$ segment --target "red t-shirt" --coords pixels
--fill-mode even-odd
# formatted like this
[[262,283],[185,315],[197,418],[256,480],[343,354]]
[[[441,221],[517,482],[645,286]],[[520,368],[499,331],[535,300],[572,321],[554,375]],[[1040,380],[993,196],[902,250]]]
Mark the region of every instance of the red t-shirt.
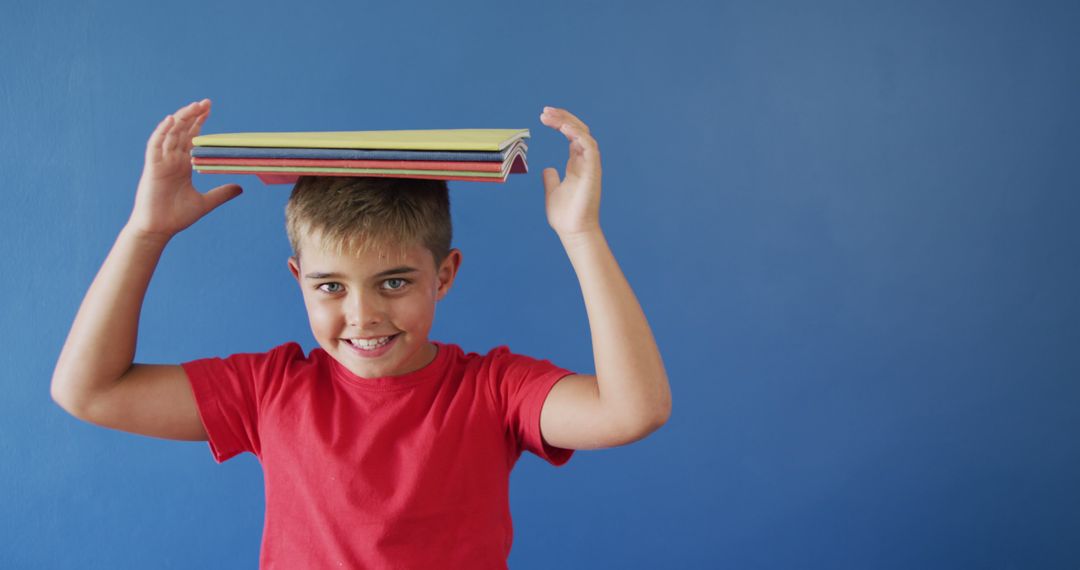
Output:
[[438,343],[437,357],[426,367],[405,375],[368,379],[356,376],[318,347],[306,357],[298,343],[289,342],[266,352],[196,360],[181,364],[188,375],[215,462],[220,463],[244,451],[255,453],[264,470],[266,509],[260,557],[261,569],[370,568],[505,568],[512,542],[512,525],[509,507],[509,472],[525,449],[558,467],[567,462],[574,451],[546,445],[540,434],[540,410],[553,384],[572,373],[549,362],[510,353],[504,345],[484,355],[464,353],[458,345]]

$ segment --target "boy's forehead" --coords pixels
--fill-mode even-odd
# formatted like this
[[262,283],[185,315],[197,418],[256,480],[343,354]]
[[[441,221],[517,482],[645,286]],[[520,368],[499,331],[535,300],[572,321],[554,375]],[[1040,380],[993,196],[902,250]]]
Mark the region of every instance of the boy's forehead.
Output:
[[345,266],[358,270],[383,268],[389,265],[398,265],[405,264],[419,266],[426,258],[430,258],[430,252],[421,245],[391,244],[377,240],[365,242],[358,240],[338,244],[317,235],[301,237],[300,257],[307,264]]

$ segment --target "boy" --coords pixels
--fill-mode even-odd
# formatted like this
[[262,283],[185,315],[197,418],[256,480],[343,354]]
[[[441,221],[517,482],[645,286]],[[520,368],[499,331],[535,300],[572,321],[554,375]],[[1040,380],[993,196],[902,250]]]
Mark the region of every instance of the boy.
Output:
[[210,101],[203,99],[165,118],[150,136],[133,211],[82,303],[56,366],[51,389],[53,399],[75,417],[102,426],[155,437],[208,442],[217,463],[246,450],[256,454],[264,470],[267,503],[260,568],[505,568],[513,536],[508,503],[508,474],[522,451],[529,450],[558,467],[576,450],[619,446],[641,439],[667,421],[672,403],[661,358],[643,313],[604,240],[598,217],[601,173],[598,147],[584,124],[565,110],[546,107],[540,119],[570,139],[570,156],[563,181],[553,167],[543,170],[548,221],[562,242],[580,280],[592,332],[596,375],[577,374],[499,347],[482,356],[428,338],[436,303],[448,293],[462,260],[461,251],[450,248],[449,202],[444,181],[301,177],[285,210],[293,255],[287,264],[302,290],[313,334],[320,345],[306,357],[294,341],[264,353],[202,359],[171,366],[133,363],[140,307],[153,271],[169,239],[242,191],[231,183],[200,194],[191,183],[190,144],[209,114]]

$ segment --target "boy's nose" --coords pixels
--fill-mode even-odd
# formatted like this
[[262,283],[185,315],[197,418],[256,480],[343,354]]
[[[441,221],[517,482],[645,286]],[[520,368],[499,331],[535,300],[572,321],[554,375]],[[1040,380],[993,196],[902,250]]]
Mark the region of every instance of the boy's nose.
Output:
[[346,309],[347,324],[351,326],[363,327],[370,324],[378,324],[383,320],[384,308],[381,300],[378,295],[366,294],[357,294],[350,299]]

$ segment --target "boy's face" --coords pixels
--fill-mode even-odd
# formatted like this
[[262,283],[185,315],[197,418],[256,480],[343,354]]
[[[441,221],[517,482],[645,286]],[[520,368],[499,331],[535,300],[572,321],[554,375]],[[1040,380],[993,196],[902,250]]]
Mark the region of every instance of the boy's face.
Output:
[[321,347],[337,361],[359,377],[370,378],[400,375],[423,368],[435,358],[437,348],[427,340],[437,304],[449,291],[461,261],[461,252],[454,248],[436,271],[431,251],[420,245],[407,248],[402,258],[376,247],[357,255],[337,255],[323,247],[316,239],[309,236],[302,239],[300,258],[290,257],[288,265],[301,288],[313,334]]

